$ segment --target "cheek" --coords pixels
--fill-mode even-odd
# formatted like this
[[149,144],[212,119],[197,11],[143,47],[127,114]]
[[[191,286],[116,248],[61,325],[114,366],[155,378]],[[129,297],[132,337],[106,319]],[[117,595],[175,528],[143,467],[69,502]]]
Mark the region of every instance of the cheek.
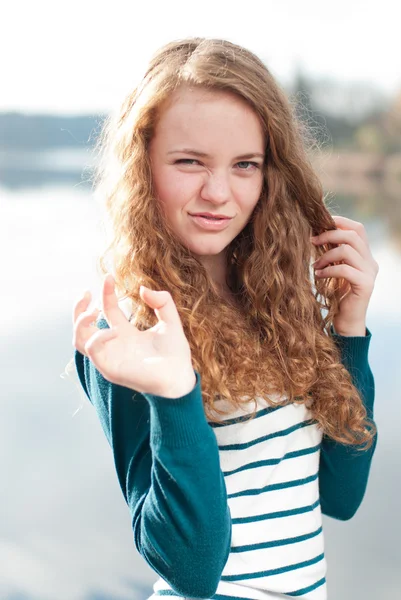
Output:
[[160,201],[165,205],[166,209],[173,208],[177,208],[186,204],[192,197],[199,186],[199,182],[196,181],[196,177],[189,177],[185,174],[165,168],[159,171],[157,178],[155,178],[156,193]]
[[240,185],[238,189],[238,196],[240,199],[242,209],[244,213],[251,212],[257,203],[260,197],[262,191],[263,183],[263,178],[256,178],[251,180],[244,180]]

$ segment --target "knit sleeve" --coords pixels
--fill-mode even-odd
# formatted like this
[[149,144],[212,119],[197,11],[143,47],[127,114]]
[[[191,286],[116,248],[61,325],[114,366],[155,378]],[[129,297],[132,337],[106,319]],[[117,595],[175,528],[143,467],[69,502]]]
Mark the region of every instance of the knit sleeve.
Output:
[[[327,515],[340,520],[347,520],[353,517],[362,502],[367,486],[372,459],[377,443],[377,433],[371,447],[364,451],[358,450],[353,446],[344,445],[334,441],[326,436],[323,436],[320,458],[319,479],[320,497],[322,512]],[[371,339],[371,332],[367,328],[364,336],[349,337],[338,335],[332,331],[333,339],[340,349],[342,362],[351,375],[353,383],[360,393],[364,404],[367,410],[367,416],[373,421],[373,413],[375,393],[375,381],[368,360],[368,352]]]
[[[193,390],[185,396],[174,399],[145,394],[108,382],[89,359],[76,351],[75,364],[82,387],[96,411],[101,425],[112,451],[118,480],[131,514],[134,541],[137,549],[153,570],[161,576],[178,595],[186,597],[209,598],[214,595],[229,553],[231,540],[231,521],[224,478],[221,470],[216,437],[205,416],[201,392],[201,376],[196,372],[196,384]],[[107,322],[101,319],[97,327],[108,327]]]

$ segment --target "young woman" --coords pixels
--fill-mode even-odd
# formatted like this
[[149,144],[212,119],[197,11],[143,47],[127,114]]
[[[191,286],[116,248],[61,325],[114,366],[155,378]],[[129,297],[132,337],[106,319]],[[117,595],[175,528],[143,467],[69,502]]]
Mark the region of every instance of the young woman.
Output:
[[90,293],[78,301],[73,309],[75,364],[83,388],[95,408],[113,453],[118,480],[131,513],[135,547],[159,576],[152,598],[161,597],[264,600],[285,597],[324,600],[327,596],[322,513],[343,521],[353,516],[364,496],[377,435],[373,419],[374,381],[367,357],[372,333],[366,328],[366,313],[378,270],[363,225],[343,217],[332,217],[325,205],[321,185],[308,160],[303,130],[287,98],[262,62],[250,51],[227,41],[198,38],[170,42],[155,54],[140,84],[126,99],[119,114],[108,122],[102,137],[103,158],[96,183],[104,201],[112,238],[100,261],[104,276],[101,310],[89,311]]

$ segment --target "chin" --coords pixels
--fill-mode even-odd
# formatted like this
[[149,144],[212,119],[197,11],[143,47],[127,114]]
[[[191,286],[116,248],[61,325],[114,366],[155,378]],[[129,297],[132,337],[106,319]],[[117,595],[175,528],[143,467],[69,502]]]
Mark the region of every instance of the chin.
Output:
[[187,245],[188,249],[198,256],[216,256],[220,254],[220,253],[224,251],[228,244],[224,245],[214,246],[204,247],[206,246],[196,246],[192,244]]

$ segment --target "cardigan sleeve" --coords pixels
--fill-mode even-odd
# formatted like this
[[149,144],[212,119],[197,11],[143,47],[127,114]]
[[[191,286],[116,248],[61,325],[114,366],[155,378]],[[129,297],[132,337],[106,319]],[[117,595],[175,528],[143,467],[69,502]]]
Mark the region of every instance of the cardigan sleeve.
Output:
[[[230,551],[231,537],[231,521],[224,478],[221,470],[216,437],[205,416],[202,400],[200,374],[196,371],[196,384],[193,390],[185,396],[174,399],[145,394],[108,382],[99,372],[91,361],[76,350],[75,364],[82,387],[96,411],[101,425],[112,451],[119,484],[130,511],[134,542],[137,549],[153,570],[167,582],[178,595],[186,597],[209,598],[214,595]],[[109,327],[102,318],[98,323],[99,328]]]
[[[377,433],[371,447],[366,451],[357,450],[356,447],[338,443],[324,435],[321,446],[319,476],[319,487],[322,513],[340,520],[347,520],[353,517],[362,502],[367,486],[371,464],[377,443]],[[336,334],[332,329],[333,339],[340,349],[342,362],[351,375],[353,383],[360,393],[364,404],[367,410],[367,416],[373,421],[373,413],[375,394],[375,381],[368,360],[368,352],[371,339],[371,332],[367,328],[364,336],[347,337]]]

